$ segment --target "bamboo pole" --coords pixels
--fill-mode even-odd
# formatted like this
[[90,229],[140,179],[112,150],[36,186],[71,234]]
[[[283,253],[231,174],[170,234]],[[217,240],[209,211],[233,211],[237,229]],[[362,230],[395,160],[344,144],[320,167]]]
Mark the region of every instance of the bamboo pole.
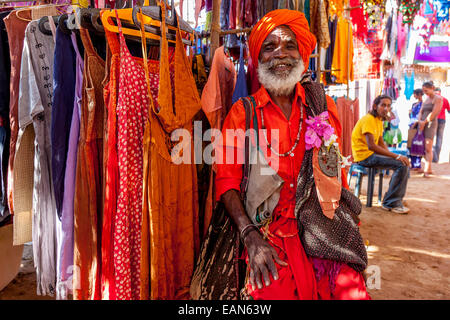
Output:
[[350,50],[350,37],[352,30],[352,28],[350,23],[348,20],[348,32],[347,51],[347,91],[347,97],[349,100],[349,94],[350,90],[349,86],[350,80],[349,81],[350,75],[350,63],[352,63],[352,61],[350,61],[350,55],[351,57]]
[[213,0],[212,9],[211,35],[211,40],[209,61],[212,62],[214,56],[215,50],[219,47],[220,41],[220,34],[221,30],[220,25],[220,10],[221,0]]

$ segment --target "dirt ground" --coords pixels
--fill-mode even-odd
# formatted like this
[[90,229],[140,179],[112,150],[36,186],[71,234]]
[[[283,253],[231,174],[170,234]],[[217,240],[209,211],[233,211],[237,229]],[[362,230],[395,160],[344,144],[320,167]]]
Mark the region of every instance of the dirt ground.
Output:
[[[373,207],[369,208],[365,207],[366,196],[359,197],[364,205],[361,217],[361,233],[364,239],[369,242],[368,252],[369,258],[369,266],[378,266],[381,277],[380,289],[368,289],[372,299],[450,299],[450,203],[448,199],[450,192],[450,163],[441,163],[433,166],[434,175],[428,178],[424,178],[418,174],[411,172],[404,204],[412,210],[407,216],[384,211],[377,202],[377,192],[378,176],[376,180]],[[390,177],[385,177],[383,183],[384,193],[387,189]],[[365,194],[367,180],[363,180],[363,193]]]
[[[361,233],[368,246],[369,263],[368,274],[369,294],[376,300],[385,299],[389,300],[406,299],[450,299],[450,203],[448,199],[450,192],[450,163],[434,165],[435,175],[429,178],[424,178],[417,174],[412,173],[408,183],[407,193],[404,202],[412,211],[407,215],[401,215],[385,211],[377,203],[377,190],[378,176],[376,180],[373,207],[369,208],[365,207],[366,199],[365,193],[367,180],[364,178],[361,199],[363,206],[363,212],[361,216]],[[33,266],[31,245],[25,246],[22,264],[19,274],[6,288],[0,292],[0,299],[34,300],[55,299],[52,297],[36,295],[35,273]],[[388,187],[390,177],[385,177],[383,184],[385,193]],[[356,179],[352,179],[352,187]]]

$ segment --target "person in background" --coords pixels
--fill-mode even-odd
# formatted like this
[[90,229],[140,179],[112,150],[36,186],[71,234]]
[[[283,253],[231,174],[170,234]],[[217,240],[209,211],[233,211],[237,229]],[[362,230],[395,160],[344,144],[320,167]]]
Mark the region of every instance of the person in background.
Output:
[[391,178],[388,190],[384,196],[382,204],[382,208],[386,210],[401,214],[406,214],[410,211],[409,208],[403,206],[402,200],[406,192],[410,162],[408,158],[404,156],[390,152],[383,139],[383,121],[390,120],[389,115],[392,103],[392,98],[386,95],[380,95],[374,101],[372,107],[368,114],[361,118],[356,124],[352,133],[352,153],[354,162],[362,166],[393,170],[394,172]]
[[438,163],[442,145],[445,125],[446,121],[446,116],[445,111],[449,112],[450,114],[450,107],[449,102],[445,97],[441,96],[441,89],[436,87],[435,92],[436,94],[442,97],[443,101],[443,103],[441,111],[438,116],[437,123],[438,121],[437,128],[435,144],[433,147],[433,162]]
[[424,132],[425,138],[425,166],[423,176],[427,177],[431,174],[433,174],[432,170],[433,148],[433,140],[436,134],[437,128],[438,123],[437,118],[442,108],[443,100],[441,96],[435,94],[435,87],[433,82],[426,82],[421,86],[427,98],[423,101],[421,109],[418,116],[418,129]]
[[[409,112],[409,117],[410,121],[409,124],[409,128],[410,128],[418,121],[418,117],[420,110],[422,106],[423,90],[419,88],[420,89],[415,89],[413,93],[414,97],[417,101],[413,104]],[[411,169],[414,171],[421,171],[421,165],[422,157],[420,156],[410,156],[411,162]]]

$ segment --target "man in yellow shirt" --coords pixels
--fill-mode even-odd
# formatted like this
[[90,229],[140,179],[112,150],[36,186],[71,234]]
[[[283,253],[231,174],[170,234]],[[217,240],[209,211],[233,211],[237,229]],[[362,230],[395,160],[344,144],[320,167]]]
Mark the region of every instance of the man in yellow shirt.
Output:
[[391,109],[392,100],[389,96],[381,95],[374,100],[372,107],[368,114],[361,118],[356,124],[352,133],[352,153],[354,162],[366,167],[371,167],[394,170],[389,186],[388,190],[384,196],[382,206],[383,209],[397,213],[406,214],[410,210],[402,205],[402,200],[406,192],[409,169],[409,160],[407,157],[390,152],[383,139],[383,121],[387,120]]

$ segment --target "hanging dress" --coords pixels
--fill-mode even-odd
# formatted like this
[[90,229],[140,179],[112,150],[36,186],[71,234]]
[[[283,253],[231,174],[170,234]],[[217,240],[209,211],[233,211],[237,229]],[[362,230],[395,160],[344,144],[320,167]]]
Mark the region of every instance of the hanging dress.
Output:
[[101,281],[102,299],[111,300],[116,300],[115,291],[114,256],[114,234],[115,218],[117,211],[117,199],[119,174],[117,148],[117,115],[116,110],[119,78],[120,56],[120,46],[117,39],[117,35],[105,29],[105,33],[111,53],[109,75],[109,82],[105,85],[104,92],[105,107],[107,111],[106,130],[107,142],[105,145],[106,168],[105,173],[105,191],[101,249],[102,253],[102,262]]
[[[198,198],[196,167],[193,160],[192,138],[193,134],[192,119],[201,108],[200,99],[186,54],[181,40],[180,29],[176,37],[174,83],[173,87],[170,79],[168,45],[167,41],[164,36],[161,41],[161,51],[159,77],[158,107],[152,89],[152,99],[149,109],[149,115],[145,135],[145,161],[146,165],[144,195],[146,201],[144,214],[149,226],[148,230],[150,259],[150,299],[189,299],[189,286],[200,244],[199,238],[198,215]],[[190,136],[183,135],[183,144],[187,142],[188,148],[183,150],[191,151],[191,155],[184,155],[192,162],[178,164],[174,163],[171,156],[174,141],[171,141],[171,133],[176,129],[185,129],[184,133],[190,133]],[[165,27],[163,23],[161,35],[166,35]],[[150,75],[148,71],[147,83],[150,88]],[[165,10],[162,9],[162,20],[165,20]]]
[[117,16],[119,30],[120,50],[119,82],[117,106],[117,138],[119,173],[119,188],[117,202],[117,210],[114,225],[114,258],[115,280],[115,291],[116,299],[121,300],[140,299],[141,232],[142,220],[143,167],[143,138],[147,115],[147,107],[149,102],[146,90],[145,74],[141,65],[131,54],[127,47],[121,27],[120,20]]
[[103,88],[103,82],[105,74],[105,62],[98,54],[92,43],[88,30],[81,28],[80,34],[84,49],[84,62],[82,94],[80,121],[80,133],[77,156],[76,184],[74,202],[74,300],[96,300],[101,298],[100,281],[101,260],[100,255],[100,246],[103,206],[102,200],[103,196],[103,139],[104,135],[103,124],[104,111]]

